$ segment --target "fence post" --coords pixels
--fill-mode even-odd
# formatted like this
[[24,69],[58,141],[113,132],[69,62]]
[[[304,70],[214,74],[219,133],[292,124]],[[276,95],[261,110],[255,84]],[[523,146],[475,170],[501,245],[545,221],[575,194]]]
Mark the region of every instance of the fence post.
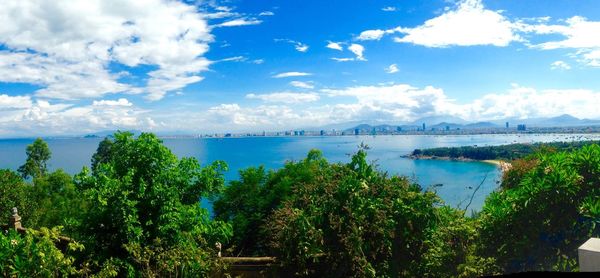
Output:
[[591,238],[578,248],[579,266],[580,272],[600,272],[600,238]]
[[10,218],[9,228],[11,228],[17,230],[22,229],[21,218],[18,214],[18,211],[16,207],[13,207],[12,211],[12,215]]

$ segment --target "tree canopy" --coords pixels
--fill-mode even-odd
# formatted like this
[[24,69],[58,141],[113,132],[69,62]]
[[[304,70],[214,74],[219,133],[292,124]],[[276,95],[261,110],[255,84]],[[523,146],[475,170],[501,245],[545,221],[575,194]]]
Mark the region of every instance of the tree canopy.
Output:
[[18,172],[21,174],[23,178],[33,177],[34,178],[42,176],[47,173],[47,162],[51,156],[51,152],[46,142],[40,138],[37,138],[32,144],[28,145],[26,150],[27,158],[25,164],[19,167]]

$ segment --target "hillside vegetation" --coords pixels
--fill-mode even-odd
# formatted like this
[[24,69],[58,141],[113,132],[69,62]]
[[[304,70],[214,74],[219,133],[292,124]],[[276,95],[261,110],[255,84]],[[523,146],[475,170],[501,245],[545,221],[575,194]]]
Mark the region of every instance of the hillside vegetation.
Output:
[[580,148],[587,145],[598,144],[598,141],[573,141],[571,142],[557,142],[541,143],[525,144],[521,143],[496,146],[473,146],[451,147],[446,147],[423,149],[416,149],[409,155],[413,158],[431,158],[435,157],[440,158],[461,159],[484,160],[512,160],[522,158],[544,149],[555,151],[568,151]]
[[[115,133],[113,138],[102,141],[92,159],[92,169],[85,168],[73,178],[62,171],[48,172],[44,161],[52,154],[40,138],[27,150],[29,158],[18,174],[8,169],[0,172],[0,223],[8,222],[11,207],[18,207],[28,231],[26,235],[0,232],[0,275],[8,276],[184,277],[204,277],[228,267],[218,259],[216,245],[222,245],[224,256],[276,256],[284,274],[309,277],[469,277],[534,270],[567,271],[577,270],[577,247],[591,236],[600,236],[600,146],[593,144],[562,151],[546,148],[513,162],[513,167],[505,173],[500,189],[488,196],[481,213],[465,217],[465,212],[446,206],[434,191],[425,190],[405,177],[389,175],[368,162],[366,146],[361,146],[348,163],[329,163],[319,150],[310,151],[305,159],[287,162],[280,170],[270,170],[260,166],[241,170],[238,179],[226,185],[222,173],[228,169],[223,161],[203,166],[193,158],[178,158],[153,134]],[[214,200],[214,218],[199,205],[202,199]],[[59,234],[73,238],[67,249],[56,247]]]

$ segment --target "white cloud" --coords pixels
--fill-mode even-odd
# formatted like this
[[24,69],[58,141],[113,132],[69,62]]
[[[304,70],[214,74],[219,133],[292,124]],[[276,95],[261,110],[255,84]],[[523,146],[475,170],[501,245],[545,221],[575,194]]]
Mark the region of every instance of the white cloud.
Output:
[[361,32],[357,38],[359,40],[380,40],[386,33],[386,31],[378,29],[374,30],[368,30]]
[[392,64],[385,69],[386,72],[391,74],[394,73],[398,72],[399,70],[396,64]]
[[276,42],[284,42],[288,43],[293,44],[295,49],[300,52],[304,52],[303,53],[308,51],[309,47],[308,45],[298,41],[296,41],[289,39],[275,39]]
[[31,98],[28,96],[11,96],[4,94],[0,94],[0,111],[7,109],[22,108],[27,108],[31,106],[32,104]]
[[311,73],[301,72],[283,72],[285,73],[280,73],[273,76],[273,78],[282,78],[293,77],[308,76],[312,75]]
[[390,6],[386,7],[385,7],[381,9],[382,11],[389,12],[393,12],[397,10],[396,7]]
[[584,17],[574,16],[564,21],[565,24],[560,24],[548,25],[545,20],[540,24],[527,24],[520,21],[517,25],[521,31],[540,35],[555,34],[561,35],[565,39],[557,40],[552,40],[537,44],[530,45],[530,47],[544,50],[561,49],[576,49],[576,55],[583,64],[596,67],[600,67],[600,36],[597,35],[600,33],[600,21],[590,21]]
[[600,103],[600,92],[596,92],[589,90],[574,89],[568,90],[538,90],[533,88],[521,87],[516,85],[506,93],[502,94],[489,94],[475,100],[469,104],[465,118],[473,119],[477,118],[486,119],[498,119],[510,117],[521,118],[550,117],[565,114],[569,114],[581,118],[600,118],[600,112],[597,108]]
[[290,85],[291,85],[298,88],[309,89],[313,89],[314,87],[315,86],[311,84],[312,82],[293,81],[292,81],[291,80]]
[[349,50],[356,55],[356,60],[362,61],[366,61],[366,60],[363,55],[364,50],[365,50],[363,46],[358,44],[352,44],[348,47],[348,51]]
[[246,95],[246,98],[253,99],[257,99],[261,100],[265,102],[278,103],[292,104],[308,102],[312,102],[316,101],[320,99],[319,95],[315,93],[305,93],[283,92],[276,92],[278,93],[262,94],[250,94]]
[[275,14],[271,11],[265,11],[263,12],[262,12],[258,15],[261,16],[272,16]]
[[480,0],[464,0],[459,2],[454,9],[449,9],[439,16],[428,20],[421,25],[413,28],[401,27],[385,30],[377,29],[364,31],[356,38],[360,40],[379,40],[385,35],[400,33],[405,35],[394,38],[394,41],[401,43],[411,43],[431,47],[464,46],[483,45],[506,46],[512,42],[522,40],[515,32],[516,26],[499,11],[494,11],[486,9]]
[[511,42],[520,40],[519,36],[513,32],[513,23],[511,22],[499,12],[485,9],[481,0],[463,0],[455,10],[450,10],[435,18],[426,21],[423,25],[413,28],[405,28],[399,32],[406,34],[402,37],[398,37],[394,39],[397,42],[410,43],[432,47],[443,47],[455,45],[460,46],[486,45],[503,46],[508,46]]
[[339,62],[346,62],[355,61],[355,58],[342,58],[332,57],[334,58],[330,58],[333,60]]
[[128,129],[132,128],[146,130],[153,129],[156,125],[153,119],[149,116],[150,111],[142,110],[136,107],[126,99],[94,101],[91,105],[83,106],[76,106],[66,103],[53,103],[42,100],[33,101],[27,96],[12,97],[0,94],[0,136],[5,137],[15,136],[54,135],[78,135],[110,129]]
[[133,104],[126,99],[124,98],[120,98],[117,100],[107,100],[93,101],[93,106],[132,106]]
[[263,59],[256,59],[251,62],[254,64],[262,64],[266,61]]
[[295,47],[296,50],[300,52],[304,52],[308,51],[309,46],[305,44],[297,44]]
[[341,43],[337,42],[328,41],[328,44],[325,46],[328,48],[335,50],[343,51],[343,49],[341,45]]
[[556,70],[570,70],[571,68],[571,66],[565,62],[563,61],[556,61],[551,64],[551,69]]
[[[202,57],[208,50],[208,45],[213,39],[203,14],[199,13],[195,7],[180,2],[153,0],[140,2],[114,0],[110,1],[96,0],[77,2],[62,0],[36,0],[32,1],[4,0],[0,12],[0,41],[7,49],[2,55],[4,59],[18,60],[20,64],[2,64],[2,71],[17,69],[34,74],[22,79],[36,80],[34,84],[44,87],[35,94],[49,98],[74,99],[100,96],[111,93],[126,92],[138,93],[146,92],[156,99],[167,93],[158,91],[163,88],[180,88],[199,80],[196,75],[207,69],[209,63]],[[111,73],[109,67],[110,63],[121,63],[131,67],[142,65],[153,65],[159,68],[148,75],[148,88],[133,88],[118,81],[118,75]],[[7,77],[2,75],[5,82],[14,82]],[[166,83],[156,88],[155,83]]]
[[237,18],[239,19],[235,19],[231,20],[215,25],[215,27],[235,27],[242,26],[257,25],[262,23],[262,21],[257,19],[249,18]]

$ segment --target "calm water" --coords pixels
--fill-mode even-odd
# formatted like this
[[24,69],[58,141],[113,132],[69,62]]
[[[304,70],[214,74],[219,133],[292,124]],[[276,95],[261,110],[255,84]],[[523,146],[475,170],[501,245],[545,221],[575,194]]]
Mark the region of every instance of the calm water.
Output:
[[[309,150],[315,148],[320,149],[328,160],[334,162],[348,162],[352,153],[356,152],[358,146],[362,141],[370,147],[369,158],[390,174],[399,174],[409,176],[425,188],[434,185],[438,193],[446,203],[452,206],[464,208],[474,189],[486,178],[476,195],[469,209],[480,209],[485,197],[496,188],[499,181],[499,172],[495,166],[487,163],[405,159],[401,156],[409,153],[416,148],[445,147],[475,145],[498,145],[519,142],[538,142],[588,140],[600,140],[600,134],[572,135],[553,134],[549,135],[467,135],[445,136],[420,136],[416,135],[398,136],[313,137],[269,137],[185,139],[164,139],[164,143],[179,157],[192,156],[205,164],[217,160],[227,161],[230,170],[226,174],[227,180],[236,179],[238,170],[252,166],[262,165],[274,169],[282,167],[285,161],[303,159]],[[52,158],[49,162],[50,170],[61,168],[72,174],[78,173],[84,165],[89,167],[91,157],[101,139],[69,138],[71,139],[46,139],[52,151]],[[0,168],[16,169],[26,160],[25,149],[34,139],[0,139]]]

